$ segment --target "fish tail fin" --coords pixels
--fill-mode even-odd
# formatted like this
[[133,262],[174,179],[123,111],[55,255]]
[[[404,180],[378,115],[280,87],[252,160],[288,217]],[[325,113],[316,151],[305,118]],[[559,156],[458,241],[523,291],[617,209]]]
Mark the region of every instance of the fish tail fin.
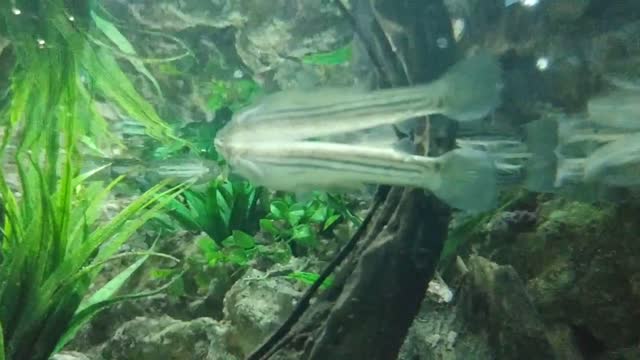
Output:
[[487,115],[500,104],[502,81],[502,71],[496,58],[488,53],[482,52],[459,62],[451,67],[448,71],[439,81],[444,90],[441,98],[442,114],[458,121],[468,121],[478,119]]
[[543,192],[553,192],[557,184],[555,184],[557,175],[558,161],[555,151],[558,145],[558,123],[552,119],[541,119],[529,123],[524,126],[525,142],[531,155],[524,168],[524,187],[530,191]]
[[469,212],[479,212],[488,210],[497,206],[498,184],[497,172],[493,160],[486,152],[465,148],[461,148],[449,152],[440,157],[441,162],[440,173],[440,186],[432,190],[437,197],[452,207]]

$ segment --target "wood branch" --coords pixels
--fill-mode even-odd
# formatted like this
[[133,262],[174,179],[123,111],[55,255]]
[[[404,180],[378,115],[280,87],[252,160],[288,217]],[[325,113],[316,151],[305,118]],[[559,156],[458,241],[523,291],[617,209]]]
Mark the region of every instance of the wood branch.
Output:
[[[288,321],[284,330],[271,339],[270,350],[263,347],[260,353],[252,355],[250,359],[310,359],[314,360],[395,359],[423,299],[429,282],[433,276],[447,233],[451,210],[434,197],[415,189],[392,188],[374,205],[368,221],[354,239],[355,249],[340,267],[333,287],[320,296],[298,320]],[[371,42],[363,48],[375,56],[374,63],[389,73],[379,79],[379,87],[417,83],[431,80],[441,74],[454,60],[455,49],[448,14],[442,0],[354,0],[352,5],[355,24],[360,40]],[[441,128],[433,134],[445,134],[444,138],[429,141],[429,154],[438,154],[453,148],[455,127],[445,119],[435,125]],[[443,48],[438,40],[444,38],[449,40],[449,47]]]

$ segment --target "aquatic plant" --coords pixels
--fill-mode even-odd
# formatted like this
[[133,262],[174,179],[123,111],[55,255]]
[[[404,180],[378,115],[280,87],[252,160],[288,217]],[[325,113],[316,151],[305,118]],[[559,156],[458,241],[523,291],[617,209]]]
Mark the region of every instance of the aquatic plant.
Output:
[[[106,262],[113,258],[124,242],[143,224],[160,213],[162,207],[183,190],[183,184],[166,190],[165,183],[159,183],[133,201],[119,213],[107,221],[100,219],[102,205],[110,192],[123,178],[118,178],[106,185],[88,180],[102,168],[79,174],[82,157],[79,151],[81,144],[99,147],[115,140],[108,131],[105,122],[93,106],[93,97],[100,96],[115,103],[133,118],[145,125],[149,135],[159,140],[175,139],[153,108],[136,90],[120,67],[114,53],[128,59],[138,71],[145,73],[135,54],[115,28],[92,11],[88,2],[17,0],[0,3],[0,30],[9,37],[15,64],[12,72],[9,102],[0,115],[3,128],[0,160],[15,163],[19,177],[18,189],[9,185],[6,173],[0,174],[0,197],[4,210],[1,232],[0,293],[0,360],[46,360],[72,337],[78,328],[104,307],[124,298],[115,296],[120,287],[151,253],[141,254],[140,259],[91,296],[87,297],[94,280]],[[15,155],[4,156],[8,143],[16,143]]]
[[260,220],[260,226],[262,231],[272,236],[274,240],[284,242],[291,245],[295,244],[304,248],[314,247],[320,234],[326,233],[343,220],[347,220],[358,224],[360,220],[352,214],[345,201],[338,196],[325,193],[313,193],[312,198],[308,201],[304,202],[296,200],[295,196],[287,194],[280,198],[272,201],[270,205],[270,211],[264,219]]
[[309,54],[303,57],[302,62],[306,64],[317,65],[323,65],[328,66],[344,64],[352,59],[352,44],[351,43],[332,51],[321,53]]
[[172,200],[167,208],[167,215],[176,221],[186,230],[206,233],[210,239],[219,246],[236,231],[253,234],[257,231],[259,219],[262,213],[259,201],[264,189],[255,187],[246,182],[234,182],[219,180],[213,180],[204,190],[192,189],[186,190],[180,198]]
[[[319,278],[320,274],[312,272],[295,271],[287,275],[287,278],[295,280],[309,286],[313,285]],[[332,286],[333,284],[333,276],[331,276],[324,280],[320,288],[324,290]]]
[[[76,163],[70,154],[75,140],[70,120],[64,128],[66,153],[61,173],[57,174],[56,167],[46,166],[50,159],[39,161],[30,155],[39,151],[17,153],[15,158],[20,176],[20,193],[10,190],[4,174],[0,174],[0,193],[5,211],[5,217],[2,232],[2,260],[0,267],[0,318],[5,346],[5,359],[45,360],[85,322],[94,314],[113,301],[112,296],[128,276],[120,277],[91,300],[85,298],[95,277],[126,240],[144,223],[158,214],[163,206],[181,191],[183,185],[164,190],[165,183],[158,184],[132,202],[112,219],[103,222],[100,218],[102,205],[110,191],[122,178],[118,178],[106,186],[96,182],[86,183],[87,179],[102,168],[76,176]],[[47,180],[52,178],[57,179],[51,184]],[[126,271],[129,276],[133,269]],[[29,149],[37,150],[35,145]]]
[[93,106],[92,101],[95,96],[101,96],[118,105],[125,113],[145,126],[149,135],[161,141],[177,140],[172,134],[171,130],[157,114],[154,109],[137,91],[118,63],[117,55],[130,61],[136,69],[149,79],[153,79],[124,37],[113,24],[99,16],[90,6],[90,2],[68,2],[61,0],[44,1],[32,0],[16,0],[0,3],[0,30],[8,36],[15,59],[11,82],[11,104],[8,112],[7,131],[14,130],[20,123],[24,132],[21,148],[28,148],[31,143],[38,141],[48,141],[53,149],[59,140],[54,137],[47,138],[57,126],[61,112],[54,111],[59,104],[61,96],[66,93],[73,97],[72,106],[66,109],[82,114],[74,130],[92,138],[101,140],[98,145],[114,140],[107,130],[105,121]]

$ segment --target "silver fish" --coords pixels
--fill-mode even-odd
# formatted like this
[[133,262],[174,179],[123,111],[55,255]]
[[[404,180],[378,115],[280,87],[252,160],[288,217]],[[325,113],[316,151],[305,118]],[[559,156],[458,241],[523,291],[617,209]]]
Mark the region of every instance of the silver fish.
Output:
[[171,184],[176,184],[184,182],[188,182],[192,184],[202,184],[210,182],[219,176],[222,172],[220,167],[216,161],[201,158],[194,156],[183,156],[169,159],[154,161],[145,166],[144,171],[144,178],[154,183],[167,179],[169,179]]
[[220,167],[217,162],[199,157],[194,155],[188,155],[160,160],[146,161],[133,158],[110,158],[95,156],[86,156],[82,166],[82,172],[87,172],[103,166],[108,165],[108,168],[92,176],[93,179],[110,180],[123,175],[145,186],[153,185],[165,180],[169,180],[169,184],[173,185],[177,185],[184,182],[188,182],[194,185],[207,183],[219,176],[222,172]]
[[462,121],[472,120],[486,115],[499,104],[501,71],[495,59],[487,54],[479,54],[454,65],[446,74],[432,83],[411,87],[362,92],[352,89],[326,89],[308,92],[283,92],[266,97],[256,105],[239,113],[218,133],[214,142],[216,149],[227,161],[234,172],[257,184],[276,190],[299,192],[314,190],[356,190],[368,184],[377,184],[417,187],[430,190],[439,198],[454,207],[469,211],[479,211],[494,207],[497,195],[497,179],[494,163],[486,153],[471,149],[458,149],[437,158],[418,156],[395,150],[383,137],[374,144],[341,144],[319,140],[387,125],[397,124],[413,117],[438,113]]
[[493,161],[486,153],[467,148],[454,150],[436,158],[414,155],[387,148],[320,142],[310,142],[301,141],[280,143],[272,142],[262,142],[223,148],[225,157],[230,164],[233,171],[257,185],[262,185],[275,190],[302,192],[313,190],[335,191],[340,190],[360,190],[368,184],[379,184],[414,187],[428,189],[450,206],[472,212],[485,210],[494,207],[497,198],[496,171]]
[[255,105],[235,115],[231,122],[218,133],[217,137],[225,143],[243,141],[286,141],[307,139],[345,133],[385,125],[397,124],[411,118],[433,114],[442,114],[459,121],[473,120],[485,116],[500,103],[501,70],[494,56],[482,53],[456,63],[440,78],[430,83],[410,87],[385,89],[367,92],[351,88],[333,88],[302,92],[298,91],[286,91],[266,96]]

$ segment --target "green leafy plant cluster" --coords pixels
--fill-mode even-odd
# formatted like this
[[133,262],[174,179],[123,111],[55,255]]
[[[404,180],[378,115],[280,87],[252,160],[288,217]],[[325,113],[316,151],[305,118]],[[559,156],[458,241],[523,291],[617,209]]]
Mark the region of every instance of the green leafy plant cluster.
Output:
[[247,233],[255,233],[258,228],[258,220],[262,213],[260,206],[260,200],[263,189],[254,187],[246,182],[232,182],[219,179],[208,184],[204,190],[198,190],[194,188],[186,190],[179,198],[172,200],[167,208],[167,215],[180,224],[183,229],[200,233],[204,232],[217,246],[222,246],[225,240],[233,235],[233,231],[241,231]]
[[288,194],[271,202],[269,214],[264,219],[260,220],[260,227],[262,231],[272,236],[274,240],[291,244],[292,243],[305,247],[315,247],[319,235],[325,234],[341,221],[347,220],[358,223],[359,219],[351,213],[346,203],[337,196],[324,193],[314,193],[312,199],[305,202],[298,202],[293,195]]
[[[247,266],[259,258],[275,263],[287,263],[296,253],[296,246],[307,250],[315,248],[318,239],[323,235],[329,237],[330,230],[341,222],[348,221],[358,224],[360,220],[350,211],[350,204],[340,196],[316,192],[309,201],[297,201],[293,195],[287,194],[269,200],[264,196],[264,189],[256,188],[245,182],[231,182],[218,180],[209,185],[206,191],[189,189],[178,199],[173,200],[166,215],[174,219],[183,229],[206,234],[197,239],[198,252],[186,260],[192,270],[197,269],[195,276],[204,278],[207,269],[223,265],[230,265],[242,268]],[[303,282],[309,276],[296,278]],[[167,275],[178,270],[165,271]],[[200,281],[204,286],[207,281]],[[258,222],[261,232],[257,227]]]

